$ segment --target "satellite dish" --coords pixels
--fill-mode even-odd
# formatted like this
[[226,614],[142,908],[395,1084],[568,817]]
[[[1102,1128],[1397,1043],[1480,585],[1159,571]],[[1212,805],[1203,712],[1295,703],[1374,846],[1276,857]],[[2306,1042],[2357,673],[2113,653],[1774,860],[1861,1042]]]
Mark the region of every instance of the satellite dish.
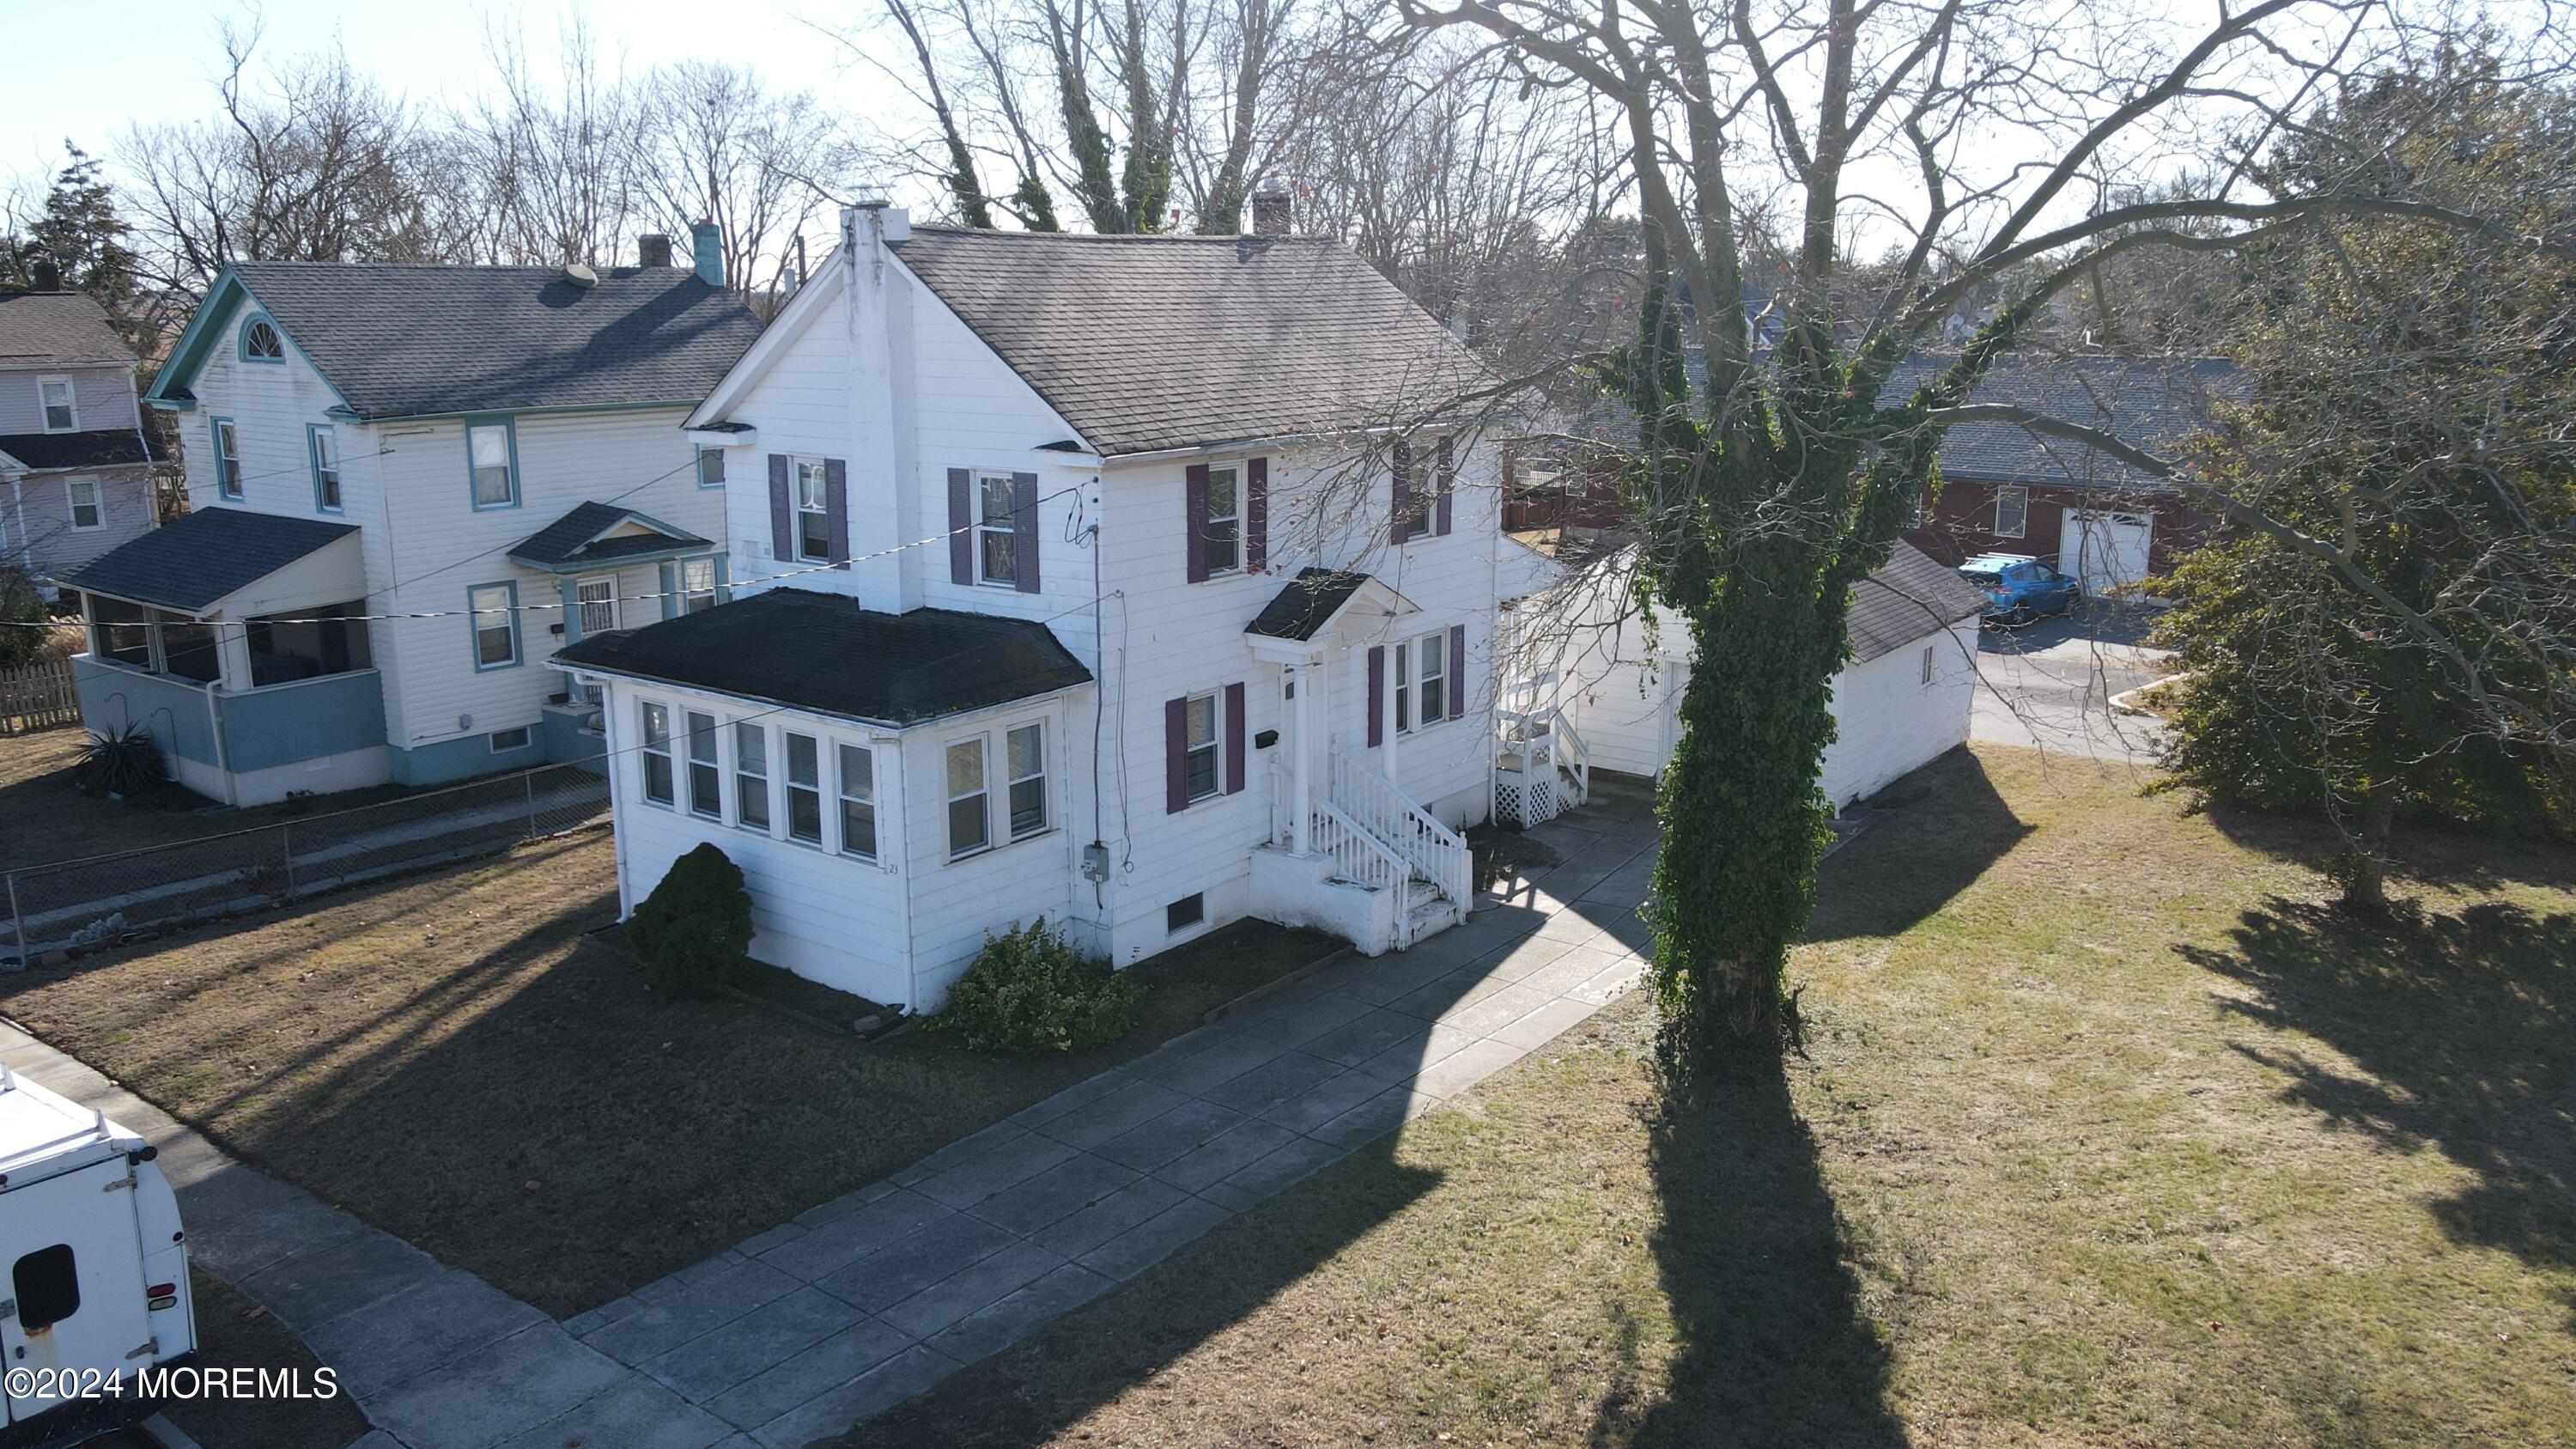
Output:
[[595,269],[586,264],[575,262],[564,267],[564,277],[569,283],[578,288],[586,290],[596,287],[600,279]]

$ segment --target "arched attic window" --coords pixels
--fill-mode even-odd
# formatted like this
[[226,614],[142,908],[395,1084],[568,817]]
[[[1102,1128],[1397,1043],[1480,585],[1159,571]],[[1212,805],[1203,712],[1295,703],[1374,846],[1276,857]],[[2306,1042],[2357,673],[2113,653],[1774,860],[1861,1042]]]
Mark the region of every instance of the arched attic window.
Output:
[[241,360],[255,362],[283,362],[283,339],[270,318],[254,314],[244,322],[240,335],[239,349]]

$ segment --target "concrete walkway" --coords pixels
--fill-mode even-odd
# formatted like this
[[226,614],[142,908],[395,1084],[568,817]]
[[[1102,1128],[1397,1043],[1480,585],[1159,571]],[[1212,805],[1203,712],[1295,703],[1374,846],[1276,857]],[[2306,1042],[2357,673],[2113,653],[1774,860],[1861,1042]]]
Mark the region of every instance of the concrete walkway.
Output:
[[563,1324],[293,1188],[233,1162],[162,1113],[18,1031],[0,1025],[0,1059],[160,1143],[198,1262],[302,1333],[378,1426],[362,1449],[536,1449],[573,1443],[629,1449],[726,1449],[798,1445],[841,1432],[1141,1273],[1181,1246],[1528,1054],[1630,988],[1643,974],[1636,904],[1647,893],[1655,835],[1650,796],[1633,785],[1606,784],[1591,805],[1531,833],[1560,858],[1491,892],[1470,921],[1399,955],[1348,960],[718,1255]]
[[1634,906],[1646,894],[1655,836],[1648,795],[1614,784],[1592,805],[1535,832],[1561,859],[1488,898],[1471,920],[1401,954],[1347,961],[1047,1100],[892,1175],[565,1324],[584,1345],[638,1370],[764,1446],[792,1446],[840,1433],[1143,1272],[1188,1242],[1527,1055],[1637,983],[1643,971]]

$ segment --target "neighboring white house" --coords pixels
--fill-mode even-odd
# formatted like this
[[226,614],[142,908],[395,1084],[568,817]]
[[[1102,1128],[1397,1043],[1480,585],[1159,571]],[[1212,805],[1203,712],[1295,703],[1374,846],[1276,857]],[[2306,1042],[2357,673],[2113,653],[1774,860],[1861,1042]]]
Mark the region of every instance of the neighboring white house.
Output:
[[1463,917],[1473,894],[1461,830],[1487,815],[1494,734],[1491,635],[1505,558],[1527,554],[1500,534],[1496,458],[1462,399],[1488,379],[1452,336],[1346,248],[1316,238],[1029,235],[911,227],[903,211],[866,206],[845,214],[843,243],[691,418],[691,438],[724,448],[734,601],[701,614],[580,641],[559,662],[605,691],[622,905],[632,910],[683,852],[712,841],[744,869],[754,903],[754,956],[876,1000],[932,1010],[988,933],[1043,914],[1122,966],[1247,915],[1328,926],[1373,951],[1402,946]]
[[243,262],[219,276],[147,397],[178,418],[191,512],[69,574],[84,595],[93,648],[75,661],[84,720],[94,730],[138,724],[152,731],[182,784],[239,804],[382,783],[426,784],[600,752],[593,710],[546,661],[559,643],[716,603],[725,587],[723,453],[694,447],[679,425],[761,330],[750,310],[724,289],[712,227],[702,227],[695,270],[670,267],[668,242],[646,239],[653,265],[612,269]]
[[137,405],[135,353],[114,330],[102,305],[86,294],[49,289],[0,292],[0,558],[28,571],[48,599],[56,595],[55,579],[154,528],[157,517],[151,475],[157,456]]
[[[1837,810],[1844,810],[1968,739],[1976,673],[1981,598],[1955,572],[1901,541],[1888,563],[1856,587],[1847,615],[1854,654],[1831,685],[1836,735],[1823,760],[1819,788]],[[1579,732],[1592,767],[1659,778],[1680,738],[1679,705],[1691,672],[1688,631],[1668,616],[1630,607],[1620,583],[1632,570],[1615,558],[1599,568],[1570,570],[1558,593],[1538,595],[1532,602],[1559,622],[1532,630],[1517,670],[1534,704],[1554,703]]]

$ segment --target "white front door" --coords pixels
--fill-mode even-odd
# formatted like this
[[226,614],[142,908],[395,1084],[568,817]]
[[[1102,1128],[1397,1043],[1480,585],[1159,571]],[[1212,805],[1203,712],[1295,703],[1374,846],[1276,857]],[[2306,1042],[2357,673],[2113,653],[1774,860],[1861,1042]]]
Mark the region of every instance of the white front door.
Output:
[[8,1418],[21,1421],[68,1396],[52,1391],[66,1386],[46,1370],[93,1370],[110,1375],[128,1374],[153,1361],[152,1355],[134,1353],[150,1336],[133,1187],[113,1185],[132,1176],[120,1157],[10,1191],[0,1212],[0,1294],[9,1310],[0,1320],[0,1369],[5,1369]]
[[2113,512],[2068,508],[2061,539],[2059,570],[2079,579],[2086,593],[2099,595],[2132,588],[2147,577],[2152,539],[2152,515],[2147,513]]

